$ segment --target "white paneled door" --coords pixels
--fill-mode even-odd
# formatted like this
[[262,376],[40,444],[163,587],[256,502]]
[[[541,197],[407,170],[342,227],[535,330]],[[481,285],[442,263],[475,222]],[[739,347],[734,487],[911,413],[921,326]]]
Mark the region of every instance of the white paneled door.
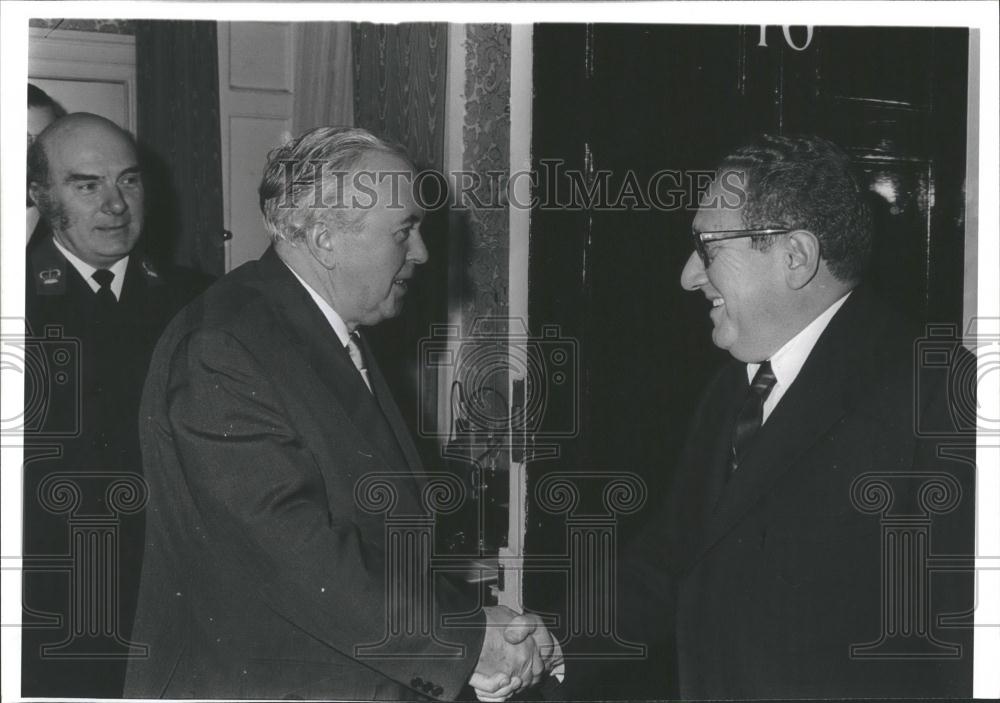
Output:
[[268,22],[220,22],[218,27],[220,115],[225,226],[234,236],[227,242],[226,271],[261,256],[268,243],[259,210],[257,191],[268,151],[288,140],[292,122],[294,75],[294,32],[291,24]]

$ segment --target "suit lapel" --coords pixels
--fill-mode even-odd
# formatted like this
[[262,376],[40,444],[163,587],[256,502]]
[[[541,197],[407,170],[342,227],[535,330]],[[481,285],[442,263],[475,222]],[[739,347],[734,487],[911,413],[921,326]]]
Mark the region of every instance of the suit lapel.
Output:
[[[859,350],[867,336],[858,333],[857,325],[864,312],[865,296],[854,293],[832,320],[812,351],[797,377],[763,427],[743,463],[724,488],[709,520],[704,540],[694,551],[696,559],[733,529],[746,514],[795,463],[797,459],[824,437],[832,426],[854,406],[852,379],[861,375]],[[730,426],[726,426],[724,442],[728,448]]]
[[704,451],[695,459],[695,474],[690,477],[694,484],[683,492],[684,502],[691,513],[687,533],[704,535],[715,513],[725,486],[725,475],[728,470],[730,444],[728,428],[733,426],[741,402],[748,390],[746,378],[745,365],[733,362],[722,374],[718,381],[719,391],[704,410],[699,425],[705,433],[699,442]]
[[372,391],[391,429],[411,471],[422,479],[422,463],[405,422],[373,354],[365,339],[364,335],[360,335],[361,343],[367,361],[370,380],[372,384]]
[[258,262],[258,268],[268,299],[275,310],[278,319],[283,321],[288,333],[290,345],[301,350],[311,367],[342,406],[361,436],[388,467],[397,470],[408,466],[394,434],[374,397],[368,389],[346,350],[324,316],[307,292],[271,247]]

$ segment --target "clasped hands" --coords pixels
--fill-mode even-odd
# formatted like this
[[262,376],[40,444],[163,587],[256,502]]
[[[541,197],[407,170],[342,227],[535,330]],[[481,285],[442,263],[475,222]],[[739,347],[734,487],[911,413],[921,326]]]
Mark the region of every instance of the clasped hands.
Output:
[[543,677],[562,664],[562,653],[557,641],[550,634],[536,614],[519,614],[503,606],[485,607],[486,619],[486,630],[479,662],[468,684],[474,688],[477,698],[482,701],[504,701],[509,697],[541,682]]

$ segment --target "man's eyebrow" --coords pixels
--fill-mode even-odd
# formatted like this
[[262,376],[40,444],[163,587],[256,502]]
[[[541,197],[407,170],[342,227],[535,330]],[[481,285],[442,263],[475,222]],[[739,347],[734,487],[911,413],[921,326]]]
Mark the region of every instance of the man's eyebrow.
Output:
[[412,226],[413,225],[422,222],[423,217],[418,214],[411,214],[397,223],[399,226],[408,225]]
[[[82,173],[70,173],[65,179],[65,183],[80,182],[86,182],[98,180],[101,180],[102,176]],[[140,166],[134,165],[123,170],[118,176],[118,178],[127,175],[140,174],[141,170]]]
[[102,176],[78,173],[70,173],[64,180],[65,183],[88,181],[100,180]]

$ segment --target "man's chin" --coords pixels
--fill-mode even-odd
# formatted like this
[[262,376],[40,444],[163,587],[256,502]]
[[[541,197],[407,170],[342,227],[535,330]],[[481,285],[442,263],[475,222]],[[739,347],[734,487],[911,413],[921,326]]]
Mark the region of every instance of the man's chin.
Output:
[[712,342],[717,347],[724,350],[730,351],[735,341],[732,336],[728,331],[718,326],[714,326],[712,332]]
[[403,304],[401,299],[394,302],[387,301],[384,305],[361,322],[362,326],[370,327],[399,316],[403,309]]

